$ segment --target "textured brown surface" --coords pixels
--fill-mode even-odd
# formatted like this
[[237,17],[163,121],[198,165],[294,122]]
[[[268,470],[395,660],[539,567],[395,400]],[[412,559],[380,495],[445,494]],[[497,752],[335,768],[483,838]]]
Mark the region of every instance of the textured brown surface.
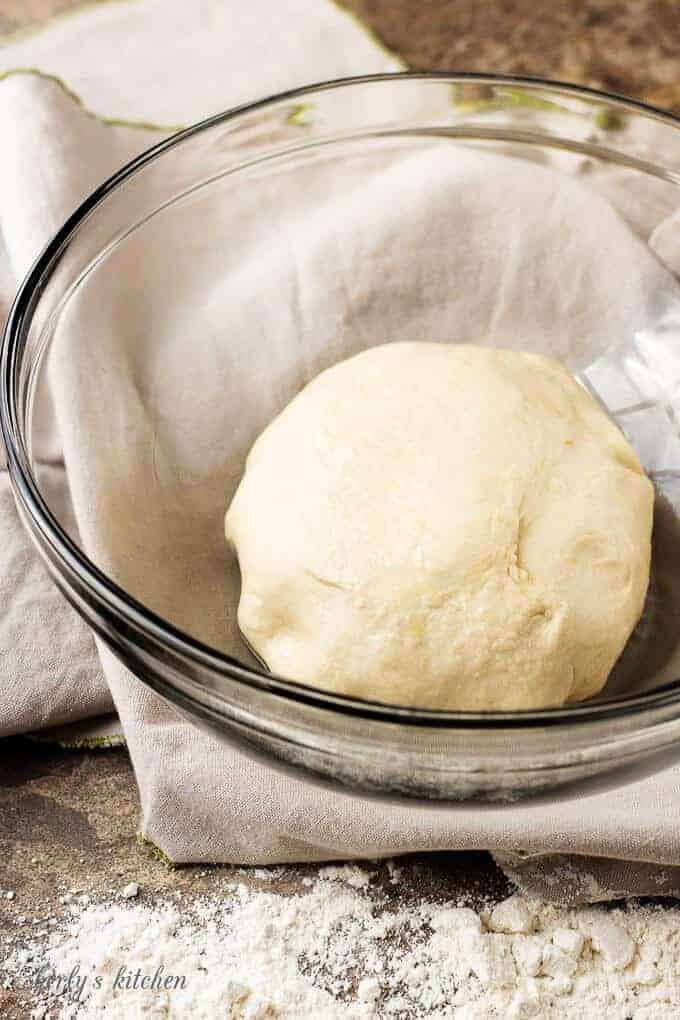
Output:
[[47,19],[55,15],[79,6],[74,0],[0,0],[0,33],[5,34],[28,28],[39,26]]
[[[346,6],[368,23],[375,33],[413,67],[455,70],[486,70],[535,74],[580,82],[625,93],[680,111],[680,2],[676,0],[565,0],[346,0]],[[66,887],[106,893],[134,880],[148,897],[171,888],[205,893],[215,878],[215,869],[191,868],[170,871],[136,843],[138,800],[129,760],[123,750],[75,752],[19,740],[5,740],[1,749],[3,765],[0,771],[0,890],[15,890],[15,900],[0,899],[0,933],[30,931],[32,920],[55,910],[59,890]],[[446,896],[464,889],[491,897],[503,895],[506,885],[487,854],[439,855],[407,861],[398,894],[403,899],[424,893]],[[78,5],[69,0],[0,0],[0,34],[40,24],[45,18]],[[283,894],[299,890],[301,877],[314,869],[290,867],[275,885]],[[0,1017],[6,1020],[27,1016],[12,994],[0,989]],[[18,915],[31,919],[23,928],[16,925]]]
[[[137,843],[135,835],[138,813],[137,793],[127,753],[121,749],[69,751],[19,738],[2,741],[3,763],[0,773],[0,962],[3,958],[5,937],[30,938],[32,932],[44,930],[47,917],[62,916],[65,908],[59,905],[59,896],[67,891],[114,897],[132,880],[140,885],[140,903],[178,889],[189,896],[218,893],[222,878],[233,876],[233,869],[201,866],[170,869]],[[442,901],[463,896],[479,903],[507,895],[507,884],[486,853],[416,855],[400,861],[404,875],[397,888],[388,883],[384,865],[377,869],[388,893],[404,905],[425,896]],[[303,877],[314,874],[315,866],[287,866],[274,881],[263,883],[254,872],[239,868],[238,881],[285,895],[304,892]],[[0,1019],[25,1020],[28,1014],[20,992],[3,989],[0,981]],[[10,902],[2,894],[9,890],[16,894]]]
[[510,72],[562,79],[622,93],[680,111],[680,4],[674,0],[483,0],[345,0],[345,5],[361,17],[390,48],[398,51],[413,68],[427,69]]

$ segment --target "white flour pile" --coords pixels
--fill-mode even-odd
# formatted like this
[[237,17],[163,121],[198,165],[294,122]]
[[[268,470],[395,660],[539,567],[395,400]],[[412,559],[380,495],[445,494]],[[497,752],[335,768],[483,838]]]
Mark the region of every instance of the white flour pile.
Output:
[[[680,1015],[680,911],[645,907],[569,909],[529,902],[515,896],[480,914],[461,904],[425,902],[396,908],[384,889],[359,867],[323,868],[316,879],[305,879],[306,892],[293,898],[230,883],[219,897],[145,905],[126,887],[124,900],[111,904],[89,902],[87,895],[67,904],[65,920],[51,920],[26,947],[9,942],[2,976],[5,988],[24,988],[27,1013],[35,1018],[130,1020],[138,1018],[208,1020],[376,1020],[526,1018],[573,1020],[665,1020]],[[398,869],[392,868],[392,881],[398,881]]]

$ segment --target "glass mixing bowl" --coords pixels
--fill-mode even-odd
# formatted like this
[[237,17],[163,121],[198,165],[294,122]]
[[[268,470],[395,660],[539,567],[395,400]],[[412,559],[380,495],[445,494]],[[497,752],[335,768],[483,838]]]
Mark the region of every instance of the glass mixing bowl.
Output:
[[[337,696],[268,674],[247,652],[229,654],[204,641],[199,620],[168,619],[161,608],[91,551],[48,469],[41,424],[52,413],[49,381],[52,362],[68,352],[73,307],[90,308],[89,344],[100,345],[98,316],[113,315],[106,298],[120,285],[121,257],[134,252],[135,278],[129,282],[130,301],[141,298],[144,315],[136,343],[151,346],[161,337],[170,312],[158,289],[146,290],[155,250],[183,257],[176,240],[203,218],[203,232],[226,229],[208,210],[249,201],[248,238],[230,230],[222,239],[233,263],[241,246],[257,243],[259,195],[272,188],[296,190],[312,166],[318,200],[327,202],[337,184],[336,168],[412,153],[432,144],[502,153],[530,161],[547,161],[565,175],[577,174],[612,202],[638,236],[645,232],[641,210],[658,219],[680,206],[680,122],[669,114],[594,91],[549,82],[484,75],[406,74],[347,80],[300,89],[215,116],[155,146],[96,189],[42,252],[19,291],[6,326],[2,359],[2,422],[8,465],[21,516],[58,587],[95,632],[131,672],[196,724],[272,764],[298,768],[379,796],[504,799],[607,773],[606,782],[620,782],[680,758],[680,675],[675,669],[678,617],[673,565],[679,489],[674,454],[666,454],[668,435],[676,439],[672,401],[643,400],[626,408],[609,407],[638,448],[657,488],[653,577],[648,610],[604,693],[591,702],[548,710],[519,712],[444,712],[397,707]],[[111,500],[111,517],[129,514],[151,530],[162,487],[151,478],[146,493],[98,492],[99,501]],[[202,365],[201,331],[209,326],[203,295],[186,312],[195,343],[188,371],[216,371],[212,362]],[[153,571],[172,584],[170,556],[158,555]],[[211,528],[221,530],[226,498],[216,501]],[[213,455],[210,484],[228,489]],[[127,413],[113,382],[110,413]],[[240,396],[232,393],[230,413],[237,432]],[[276,336],[255,335],[252,343],[275,345]],[[596,377],[584,372],[584,380],[602,397]],[[175,408],[162,405],[157,414],[170,421]],[[194,395],[189,391],[181,413],[190,415]],[[216,277],[226,269],[218,261],[206,270]],[[138,450],[133,445],[123,452],[132,464]],[[276,301],[263,279],[263,300]],[[189,439],[201,443],[198,429]],[[253,437],[242,437],[244,451]]]

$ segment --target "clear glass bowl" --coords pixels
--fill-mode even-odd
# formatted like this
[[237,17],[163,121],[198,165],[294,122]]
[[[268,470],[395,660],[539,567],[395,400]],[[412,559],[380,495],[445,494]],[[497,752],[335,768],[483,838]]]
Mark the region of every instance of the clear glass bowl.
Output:
[[[43,466],[43,443],[34,423],[49,413],[47,374],[74,301],[116,271],[116,255],[151,230],[160,244],[168,227],[173,233],[202,214],[204,197],[229,203],[248,193],[251,199],[276,176],[279,187],[296,187],[302,167],[328,167],[328,189],[337,163],[388,152],[399,155],[433,142],[469,146],[531,160],[546,157],[565,174],[581,173],[586,159],[593,187],[606,195],[639,234],[639,202],[651,192],[661,213],[680,207],[680,122],[670,115],[595,91],[547,82],[483,75],[409,74],[341,81],[301,89],[213,117],[149,150],[100,187],[63,226],[38,259],[19,292],[6,327],[2,360],[2,425],[11,477],[21,516],[59,589],[130,671],[197,724],[271,763],[299,768],[378,796],[505,799],[603,774],[614,784],[680,759],[680,682],[670,667],[680,638],[672,572],[678,486],[675,465],[651,460],[658,495],[652,607],[605,692],[595,701],[559,709],[510,713],[454,713],[402,708],[336,696],[272,676],[256,665],[246,649],[236,658],[207,645],[190,625],[168,620],[136,591],[126,590],[85,553],[73,522]],[[154,322],[161,330],[166,308],[150,299],[138,343],[154,343]],[[649,428],[631,434],[646,447],[640,451],[650,471]],[[201,309],[196,308],[192,329],[201,338]],[[220,526],[225,505],[214,507]],[[238,236],[224,239],[238,249]],[[136,286],[144,288],[143,265]]]

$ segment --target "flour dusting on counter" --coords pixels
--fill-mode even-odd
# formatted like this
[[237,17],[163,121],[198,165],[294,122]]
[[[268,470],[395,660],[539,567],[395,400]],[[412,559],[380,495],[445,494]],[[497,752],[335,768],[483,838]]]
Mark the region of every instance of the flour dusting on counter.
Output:
[[680,1009],[680,909],[662,910],[654,907],[569,909],[514,896],[478,911],[463,902],[423,900],[397,907],[369,870],[351,865],[322,868],[300,895],[285,898],[268,890],[230,881],[218,895],[188,899],[179,894],[156,903],[124,898],[101,903],[86,895],[66,900],[63,919],[49,918],[33,938],[6,937],[0,976],[5,988],[23,989],[27,1014],[45,1020],[126,1020],[131,1017],[251,1020],[418,1020],[485,1020],[492,1017],[579,1020],[598,1015],[614,1020],[664,1020]]

